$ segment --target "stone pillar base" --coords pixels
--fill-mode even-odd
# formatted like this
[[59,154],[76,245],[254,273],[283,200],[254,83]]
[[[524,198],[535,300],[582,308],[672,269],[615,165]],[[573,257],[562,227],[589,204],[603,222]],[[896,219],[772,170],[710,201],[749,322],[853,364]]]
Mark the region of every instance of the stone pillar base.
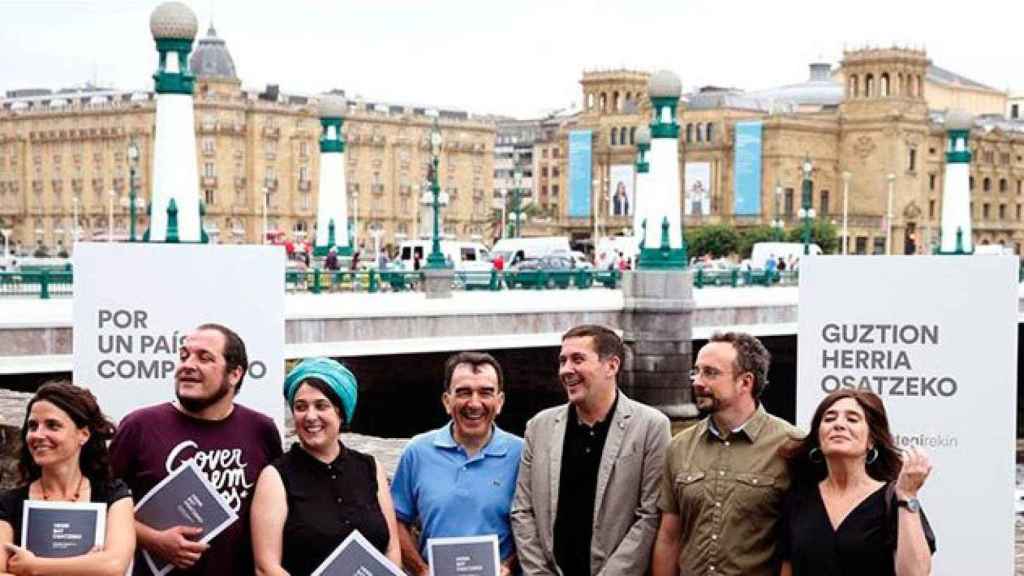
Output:
[[623,368],[623,382],[625,390],[639,401],[657,408],[674,420],[692,419],[699,415],[692,398],[689,371],[692,365],[692,321],[694,305],[692,295],[692,274],[686,270],[638,270],[624,273],[623,282],[625,305],[623,317],[624,338],[628,352]]
[[454,280],[454,271],[448,267],[444,269],[426,269],[423,271],[424,279],[424,291],[428,299],[441,298],[451,298],[451,286]]

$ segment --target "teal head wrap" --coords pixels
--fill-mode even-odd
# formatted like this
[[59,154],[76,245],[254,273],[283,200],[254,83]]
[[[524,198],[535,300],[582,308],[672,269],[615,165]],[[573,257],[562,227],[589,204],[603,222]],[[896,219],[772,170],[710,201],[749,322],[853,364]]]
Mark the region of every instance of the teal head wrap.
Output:
[[302,361],[291,370],[285,378],[283,392],[289,406],[293,405],[296,392],[300,384],[309,379],[315,379],[324,382],[340,399],[346,423],[351,424],[357,401],[358,388],[355,376],[342,364],[329,358],[310,358]]

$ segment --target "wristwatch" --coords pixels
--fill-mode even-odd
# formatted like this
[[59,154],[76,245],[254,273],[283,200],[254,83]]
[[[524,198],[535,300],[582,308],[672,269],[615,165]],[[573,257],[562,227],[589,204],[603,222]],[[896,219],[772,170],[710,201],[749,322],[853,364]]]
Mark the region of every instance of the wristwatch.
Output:
[[908,499],[897,499],[897,506],[906,508],[909,512],[914,513],[918,513],[921,507],[918,499],[914,498]]

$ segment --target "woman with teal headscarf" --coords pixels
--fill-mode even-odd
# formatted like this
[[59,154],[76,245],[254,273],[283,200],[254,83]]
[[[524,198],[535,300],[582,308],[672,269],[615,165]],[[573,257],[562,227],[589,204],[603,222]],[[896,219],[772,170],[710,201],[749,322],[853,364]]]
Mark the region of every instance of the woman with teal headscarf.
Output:
[[302,361],[286,376],[283,392],[292,412],[298,442],[278,460],[263,470],[257,483],[251,511],[253,547],[257,574],[261,576],[304,575],[311,574],[352,531],[357,530],[396,565],[401,563],[395,515],[384,470],[372,457],[344,446],[339,437],[341,425],[352,422],[356,406],[358,387],[355,377],[345,366],[331,359],[315,358]]

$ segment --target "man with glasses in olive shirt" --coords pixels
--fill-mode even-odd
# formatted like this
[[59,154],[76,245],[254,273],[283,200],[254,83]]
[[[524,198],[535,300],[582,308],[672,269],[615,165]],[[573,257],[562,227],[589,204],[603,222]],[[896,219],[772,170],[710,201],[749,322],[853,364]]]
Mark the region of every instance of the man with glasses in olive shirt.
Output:
[[744,576],[774,576],[779,573],[775,548],[782,496],[789,483],[785,462],[779,454],[780,447],[801,435],[795,427],[765,411],[758,399],[766,386],[770,355],[759,340],[749,334],[728,332],[724,334],[716,333],[699,352],[692,375],[694,396],[698,409],[710,415],[673,438],[667,455],[659,503],[662,515],[653,554],[652,576],[703,575]]
[[658,520],[657,499],[661,472],[670,435],[668,418],[657,410],[627,398],[615,384],[624,355],[623,341],[613,332],[603,326],[584,325],[573,328],[563,335],[559,361],[559,378],[568,395],[568,404],[544,410],[528,422],[511,517],[519,560],[525,575],[616,576],[640,575],[646,573]]

